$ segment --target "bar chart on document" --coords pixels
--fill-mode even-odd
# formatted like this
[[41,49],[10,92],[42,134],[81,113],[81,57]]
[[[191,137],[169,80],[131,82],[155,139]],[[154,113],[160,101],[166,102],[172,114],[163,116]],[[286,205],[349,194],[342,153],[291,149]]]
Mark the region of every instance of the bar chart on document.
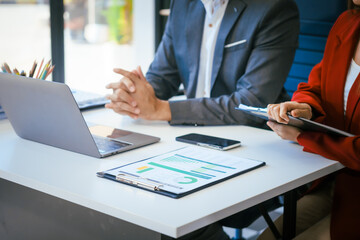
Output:
[[121,174],[125,174],[153,181],[158,183],[161,190],[167,191],[178,194],[190,191],[220,180],[254,168],[263,164],[263,162],[242,158],[215,150],[206,150],[196,147],[186,147],[181,149],[153,157],[114,169],[107,172],[114,175]]

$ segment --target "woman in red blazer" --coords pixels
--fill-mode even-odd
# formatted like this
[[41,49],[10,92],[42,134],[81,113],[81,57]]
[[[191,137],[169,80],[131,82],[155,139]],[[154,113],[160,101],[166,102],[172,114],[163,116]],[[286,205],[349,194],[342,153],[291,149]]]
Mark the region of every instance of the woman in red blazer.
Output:
[[[354,137],[340,137],[318,132],[302,131],[296,128],[273,122],[267,123],[280,137],[297,142],[304,147],[305,151],[318,154],[330,159],[337,160],[346,167],[332,176],[317,182],[305,196],[298,201],[297,218],[297,239],[360,239],[360,73],[360,13],[359,9],[360,0],[348,1],[351,9],[343,13],[337,20],[329,34],[323,58],[321,62],[314,67],[309,76],[308,83],[300,83],[297,90],[293,96],[292,101],[279,104],[272,104],[268,106],[268,115],[280,123],[288,123],[287,113],[289,112],[296,117],[304,117],[346,131],[355,135]],[[265,232],[260,238],[268,238]]]

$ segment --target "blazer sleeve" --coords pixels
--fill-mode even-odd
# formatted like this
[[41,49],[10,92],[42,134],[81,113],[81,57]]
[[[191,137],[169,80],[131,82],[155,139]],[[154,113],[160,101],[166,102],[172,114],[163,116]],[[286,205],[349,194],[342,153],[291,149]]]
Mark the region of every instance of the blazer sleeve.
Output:
[[[347,167],[356,170],[360,171],[360,136],[350,137],[343,137],[331,136],[327,134],[318,132],[311,132],[307,131],[301,133],[297,139],[300,145],[304,146],[304,151],[306,151],[318,154],[330,159],[337,160]],[[309,76],[309,81],[306,83],[299,83],[298,90],[294,93],[292,101],[303,102],[310,104],[313,110],[313,121],[322,122],[326,115],[324,110],[321,105],[321,73],[323,65],[323,61],[322,61],[313,68]]]
[[302,82],[298,85],[298,89],[293,94],[292,100],[301,103],[308,103],[312,107],[313,115],[312,120],[319,122],[323,121],[326,115],[326,114],[321,104],[321,75],[323,64],[323,60],[313,67],[308,78],[308,82]]
[[[299,30],[299,23],[297,5],[292,1],[284,1],[280,0],[275,2],[265,13],[259,23],[254,42],[253,48],[247,63],[245,72],[236,82],[236,91],[229,94],[223,94],[218,97],[191,99],[180,101],[170,101],[170,105],[172,117],[170,124],[211,125],[236,124],[260,125],[261,121],[235,109],[240,103],[253,106],[266,106],[267,104],[276,102],[281,94],[284,83],[291,67],[297,45],[297,41]],[[230,64],[223,66],[223,71],[232,71],[238,67]]]
[[346,167],[355,170],[360,171],[360,135],[352,137],[337,137],[328,135],[328,134],[316,132],[302,132],[298,137],[298,141],[300,145],[304,146],[304,151],[315,153],[330,159],[336,160],[343,164]]

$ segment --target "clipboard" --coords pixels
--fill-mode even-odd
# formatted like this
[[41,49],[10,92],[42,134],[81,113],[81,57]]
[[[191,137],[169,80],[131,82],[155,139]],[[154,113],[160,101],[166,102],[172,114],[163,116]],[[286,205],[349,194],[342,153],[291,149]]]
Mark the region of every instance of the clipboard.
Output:
[[[355,136],[355,135],[320,123],[305,118],[299,117],[299,118],[291,116],[292,115],[288,114],[289,120],[288,125],[290,125],[306,131],[314,131],[327,133],[339,136],[351,137]],[[258,117],[267,120],[274,121],[276,120],[270,119],[269,118],[267,112],[267,108],[261,108],[253,107],[241,104],[239,106],[234,109],[236,109]]]
[[265,165],[265,162],[240,157],[210,149],[203,149],[200,147],[191,147],[182,148],[169,152],[132,163],[114,168],[106,171],[98,172],[97,176],[142,189],[173,198],[179,198],[226,180],[245,173],[252,170]]

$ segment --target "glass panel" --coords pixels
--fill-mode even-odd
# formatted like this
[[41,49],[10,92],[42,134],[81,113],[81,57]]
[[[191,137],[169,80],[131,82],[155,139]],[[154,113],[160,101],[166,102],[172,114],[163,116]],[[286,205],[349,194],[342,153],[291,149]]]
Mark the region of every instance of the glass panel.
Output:
[[[5,1],[0,0],[0,27],[1,31],[0,50],[0,66],[5,62],[9,64],[11,71],[15,68],[20,72],[25,71],[28,75],[33,65],[34,61],[40,62],[43,58],[47,61],[51,59],[50,14],[49,5],[48,1],[23,0],[23,1]],[[47,79],[51,79],[51,76]]]
[[[153,57],[154,45],[153,1],[135,0],[65,0],[64,26],[65,24],[65,78],[68,85],[73,88],[102,94],[107,92],[105,85],[110,82],[118,80],[121,77],[113,72],[113,68],[120,67],[130,70],[134,69],[138,65],[142,66],[143,70],[146,71]],[[142,28],[148,28],[144,32]]]

